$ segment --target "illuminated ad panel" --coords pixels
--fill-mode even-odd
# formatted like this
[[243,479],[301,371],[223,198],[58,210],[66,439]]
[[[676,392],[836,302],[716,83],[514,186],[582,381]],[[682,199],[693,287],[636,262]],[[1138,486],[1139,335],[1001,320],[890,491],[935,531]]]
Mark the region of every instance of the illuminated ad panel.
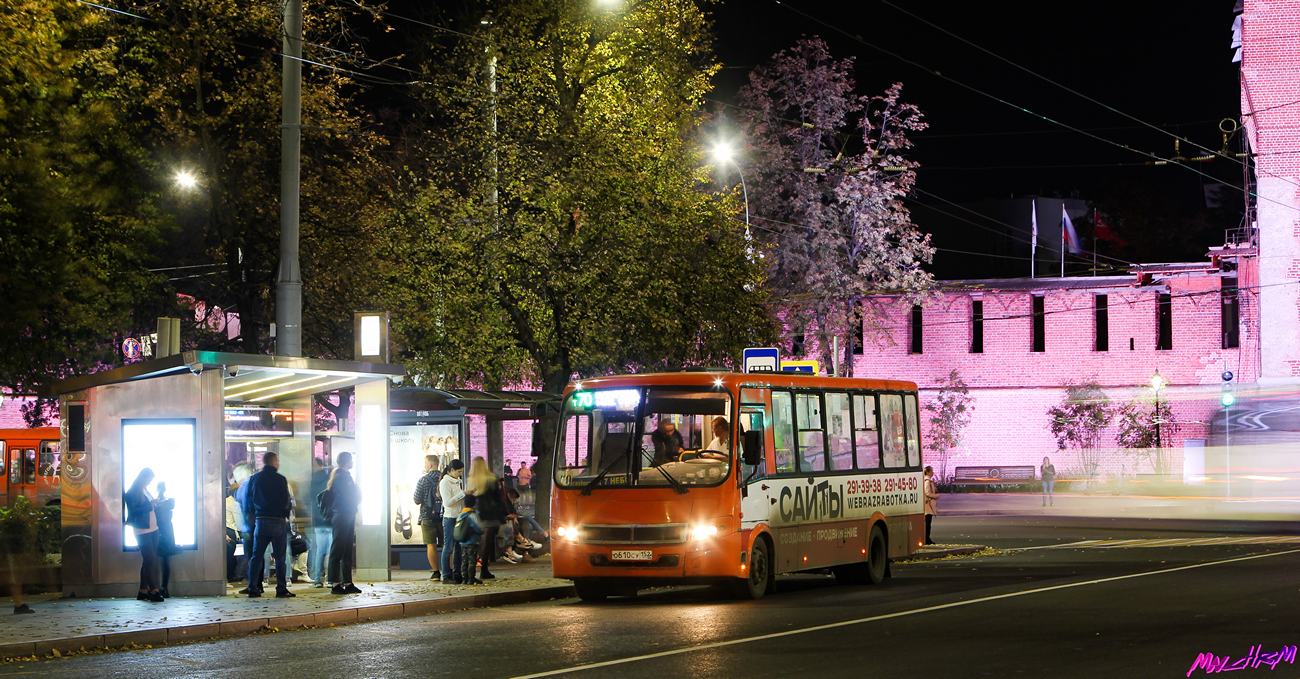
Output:
[[[122,489],[129,489],[141,470],[147,467],[154,472],[155,478],[148,488],[150,495],[156,499],[158,481],[166,484],[166,497],[176,499],[173,520],[176,545],[183,549],[197,547],[197,484],[195,458],[195,421],[191,419],[127,419],[122,421]],[[129,527],[124,530],[123,546],[127,549],[137,549],[135,534]]]
[[389,449],[390,461],[391,544],[423,544],[419,523],[419,508],[414,502],[415,486],[424,474],[424,459],[426,455],[435,455],[438,459],[437,468],[440,472],[451,460],[459,458],[459,426],[455,424],[396,426],[390,427]]
[[380,405],[365,404],[360,406],[357,419],[356,436],[357,452],[354,467],[355,477],[361,492],[361,505],[359,509],[362,525],[371,526],[380,525],[383,519],[382,457],[384,438],[387,434],[384,426],[385,418]]
[[239,407],[226,407],[224,411],[225,435],[227,439],[286,437],[293,437],[293,410],[276,409],[252,406],[241,406]]

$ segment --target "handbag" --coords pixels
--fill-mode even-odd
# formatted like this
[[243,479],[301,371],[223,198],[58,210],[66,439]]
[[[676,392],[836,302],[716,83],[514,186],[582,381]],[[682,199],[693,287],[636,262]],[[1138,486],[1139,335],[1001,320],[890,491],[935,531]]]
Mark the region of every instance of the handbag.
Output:
[[295,530],[290,533],[289,548],[292,556],[296,558],[299,555],[308,551],[308,545],[305,536]]

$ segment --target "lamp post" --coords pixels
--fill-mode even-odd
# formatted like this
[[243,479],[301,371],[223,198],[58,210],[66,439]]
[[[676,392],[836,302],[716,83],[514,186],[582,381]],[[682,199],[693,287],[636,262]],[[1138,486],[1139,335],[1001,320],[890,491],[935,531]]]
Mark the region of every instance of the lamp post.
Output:
[[745,206],[746,240],[751,240],[750,227],[750,213],[747,192],[747,188],[742,169],[735,159],[732,148],[728,144],[720,143],[713,150],[713,155],[716,160],[721,163],[729,163],[736,168],[740,177],[742,186],[742,190]]
[[1160,375],[1158,368],[1155,373],[1151,378],[1149,383],[1154,392],[1153,419],[1155,426],[1156,446],[1157,448],[1156,455],[1163,456],[1163,444],[1161,430],[1161,423],[1162,417],[1160,411],[1160,390],[1169,383],[1164,377]]

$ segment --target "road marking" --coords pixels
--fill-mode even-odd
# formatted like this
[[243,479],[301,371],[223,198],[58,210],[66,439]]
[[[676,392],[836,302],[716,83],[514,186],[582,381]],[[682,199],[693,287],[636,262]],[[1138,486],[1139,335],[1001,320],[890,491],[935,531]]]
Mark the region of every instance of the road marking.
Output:
[[730,646],[768,640],[907,616],[1034,594],[1194,569],[1210,566],[1300,553],[1299,549],[1272,553],[1252,555],[1140,573],[1130,574],[990,596],[881,615],[750,637],[669,650],[655,653],[587,664],[561,669],[513,677],[512,679],[536,679],[572,673]]
[[1013,551],[1023,551],[1043,549],[1102,549],[1125,548],[1176,547],[1195,546],[1228,545],[1280,544],[1300,543],[1300,536],[1253,536],[1247,537],[1138,539],[1114,540],[1088,540],[1065,544],[1043,545],[1023,548]]

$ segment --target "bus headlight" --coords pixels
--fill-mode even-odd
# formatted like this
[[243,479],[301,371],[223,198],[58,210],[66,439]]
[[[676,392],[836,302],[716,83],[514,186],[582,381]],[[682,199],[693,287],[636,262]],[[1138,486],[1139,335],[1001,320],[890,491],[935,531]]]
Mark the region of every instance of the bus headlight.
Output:
[[697,526],[692,529],[690,535],[691,539],[696,540],[704,540],[718,534],[718,527],[714,525],[710,525],[706,526]]
[[572,528],[561,525],[556,528],[556,535],[563,540],[566,540],[572,542],[578,542],[580,533],[576,528]]

